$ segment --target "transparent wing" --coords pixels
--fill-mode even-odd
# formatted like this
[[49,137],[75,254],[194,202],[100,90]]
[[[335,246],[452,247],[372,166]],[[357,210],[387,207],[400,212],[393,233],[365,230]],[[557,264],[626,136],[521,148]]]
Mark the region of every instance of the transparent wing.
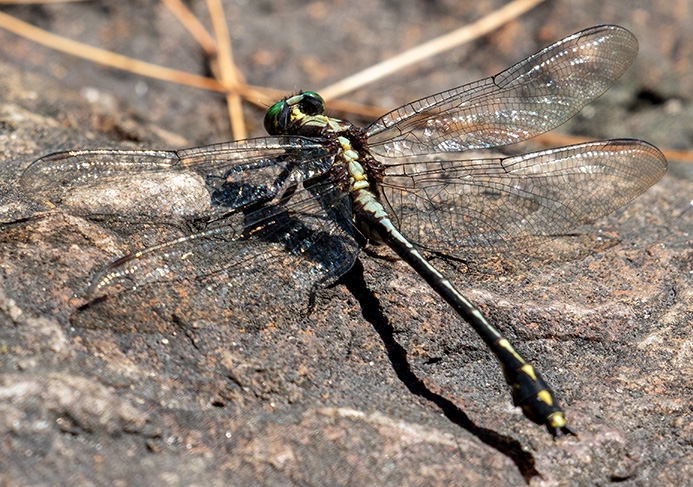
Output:
[[[255,292],[266,293],[271,290],[295,293],[302,297],[318,283],[329,283],[338,278],[352,266],[359,249],[351,228],[351,209],[348,195],[327,181],[295,192],[287,204],[280,202],[284,195],[277,196],[277,200],[249,213],[235,212],[203,232],[185,236],[123,257],[115,261],[97,274],[89,291],[91,297],[108,295],[160,281],[179,281],[192,278],[219,279],[236,304],[251,302]],[[290,275],[282,281],[280,277],[288,271]]]
[[572,117],[584,106],[604,93],[624,72],[635,58],[638,48],[637,39],[628,31],[618,26],[606,25],[584,30],[559,41],[502,72],[494,76],[407,104],[383,116],[367,128],[369,147],[374,156],[397,157],[495,147],[523,141],[555,128]]
[[234,281],[250,296],[254,287],[270,286],[266,270],[273,267],[289,266],[293,271],[292,286],[307,290],[318,282],[337,278],[351,266],[359,249],[352,232],[349,196],[336,187],[328,173],[334,160],[333,148],[322,140],[297,137],[278,137],[248,140],[176,151],[102,150],[72,151],[50,155],[35,162],[22,174],[21,185],[26,193],[72,214],[89,216],[113,216],[122,225],[136,225],[158,217],[166,221],[179,220],[184,232],[188,221],[204,230],[191,234],[186,234],[158,244],[119,259],[98,274],[91,288],[94,297],[111,294],[158,281],[198,278],[224,273],[226,282],[244,275],[244,280]]
[[397,217],[401,231],[414,242],[426,248],[450,255],[475,247],[480,250],[488,246],[494,251],[510,249],[521,241],[526,246],[550,236],[562,235],[580,225],[588,223],[615,210],[641,194],[662,177],[667,167],[666,159],[658,149],[640,140],[620,139],[588,143],[499,159],[453,160],[454,154],[431,156],[426,160],[387,167],[382,190]]
[[174,151],[138,150],[79,150],[52,154],[37,160],[26,169],[20,180],[23,191],[35,199],[57,206],[74,214],[87,216],[128,214],[141,219],[161,217],[171,219],[209,218],[223,214],[229,209],[268,195],[277,190],[276,185],[280,174],[287,171],[290,163],[306,180],[328,171],[334,159],[330,149],[318,139],[312,140],[300,137],[268,137]]

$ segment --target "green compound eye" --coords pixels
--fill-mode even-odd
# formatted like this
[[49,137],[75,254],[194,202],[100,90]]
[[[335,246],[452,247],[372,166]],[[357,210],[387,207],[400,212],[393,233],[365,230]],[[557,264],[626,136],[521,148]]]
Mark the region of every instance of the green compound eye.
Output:
[[264,127],[268,134],[273,135],[280,135],[285,129],[288,122],[288,116],[290,113],[290,107],[284,99],[271,106],[267,111],[264,118]]
[[318,115],[323,115],[325,111],[325,103],[323,98],[318,94],[314,92],[308,91],[301,94],[302,97],[299,103],[301,111],[307,115],[311,116]]

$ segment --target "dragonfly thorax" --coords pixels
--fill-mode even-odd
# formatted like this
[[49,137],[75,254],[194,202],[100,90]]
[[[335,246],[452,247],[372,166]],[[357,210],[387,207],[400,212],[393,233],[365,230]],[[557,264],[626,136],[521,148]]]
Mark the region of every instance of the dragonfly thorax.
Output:
[[351,192],[368,188],[370,185],[364,167],[359,160],[359,153],[353,149],[351,142],[347,137],[339,136],[337,140],[341,148],[340,160],[336,161],[336,164],[345,164],[349,179],[349,189]]
[[344,187],[351,193],[364,190],[369,190],[373,191],[372,182],[378,179],[378,165],[362,145],[363,130],[346,121],[326,116],[325,111],[325,102],[317,93],[308,91],[287,97],[276,103],[269,108],[264,119],[264,125],[270,135],[292,135],[308,137],[320,137],[331,140],[337,147],[334,168],[337,174],[348,179],[348,185]]

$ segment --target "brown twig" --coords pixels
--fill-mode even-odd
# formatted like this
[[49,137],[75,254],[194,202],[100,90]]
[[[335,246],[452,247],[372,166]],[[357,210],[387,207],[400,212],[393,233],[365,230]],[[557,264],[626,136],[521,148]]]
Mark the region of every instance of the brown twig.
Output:
[[225,92],[224,88],[217,80],[152,64],[81,43],[46,31],[4,13],[0,11],[0,27],[28,39],[50,48],[100,64],[149,77],[188,85],[213,91]]
[[233,135],[236,140],[247,138],[242,109],[241,98],[238,92],[238,86],[245,82],[234,64],[231,44],[224,13],[220,0],[207,0],[207,5],[212,23],[217,45],[218,78],[226,89],[226,96]]
[[87,1],[89,0],[0,0],[0,4],[32,4],[55,3],[67,3]]

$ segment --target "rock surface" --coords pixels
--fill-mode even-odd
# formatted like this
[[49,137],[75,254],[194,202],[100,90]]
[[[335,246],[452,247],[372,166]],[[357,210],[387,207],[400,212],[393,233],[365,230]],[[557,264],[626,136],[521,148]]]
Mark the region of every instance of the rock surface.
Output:
[[[693,209],[693,164],[671,159],[669,173],[645,195],[586,231],[614,242],[606,248],[577,258],[485,275],[455,273],[457,283],[544,374],[556,390],[579,437],[556,441],[513,408],[498,366],[479,340],[406,265],[381,248],[376,257],[363,253],[357,265],[337,285],[320,290],[311,314],[304,299],[267,290],[252,308],[219,307],[214,290],[189,282],[80,310],[79,295],[95,269],[127,251],[131,238],[96,222],[57,210],[22,193],[17,178],[32,160],[54,150],[103,146],[172,148],[228,139],[224,103],[219,95],[121,73],[58,54],[0,30],[0,264],[0,485],[610,485],[680,486],[693,484]],[[641,137],[663,148],[693,149],[693,32],[678,3],[639,2],[636,9],[608,0],[549,2],[485,38],[353,94],[352,100],[390,107],[495,73],[569,33],[600,23],[617,23],[631,29],[641,41],[640,56],[623,80],[564,129],[591,138]],[[250,83],[292,91],[319,88],[391,55],[489,13],[503,2],[440,2],[241,2],[225,5],[237,63]],[[2,8],[44,28],[136,57],[198,73],[206,71],[203,56],[171,16],[155,1]],[[262,111],[246,109],[251,134],[261,135]]]

